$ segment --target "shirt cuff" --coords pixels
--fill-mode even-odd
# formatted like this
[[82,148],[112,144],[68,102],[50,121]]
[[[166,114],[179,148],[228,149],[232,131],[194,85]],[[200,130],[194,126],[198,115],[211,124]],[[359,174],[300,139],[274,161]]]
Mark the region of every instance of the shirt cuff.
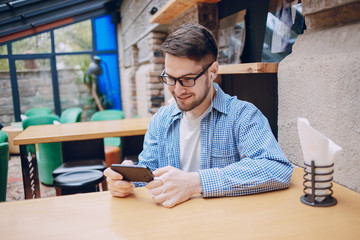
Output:
[[216,197],[223,196],[224,194],[224,185],[222,180],[221,182],[221,176],[223,175],[219,168],[214,168],[210,169],[204,169],[197,171],[199,172],[202,188],[202,196],[205,197]]

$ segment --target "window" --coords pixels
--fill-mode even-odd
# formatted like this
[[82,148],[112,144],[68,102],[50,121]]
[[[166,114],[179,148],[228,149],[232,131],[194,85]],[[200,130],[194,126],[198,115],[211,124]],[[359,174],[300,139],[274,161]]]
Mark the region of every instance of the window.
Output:
[[20,40],[16,41],[11,44],[12,48],[12,53],[15,54],[25,54],[46,53],[50,53],[51,51],[51,45],[50,32],[46,32],[37,35]]
[[84,74],[87,70],[90,62],[91,62],[91,56],[87,54],[82,55],[64,55],[56,57],[58,77],[59,92],[61,101],[61,109],[63,110],[70,107],[79,106],[89,106],[93,105],[93,101],[90,92],[90,85],[88,85],[83,82]]
[[14,121],[13,111],[14,112],[13,106],[12,91],[10,77],[8,59],[0,59],[0,123],[4,124],[5,123]]
[[58,53],[69,52],[76,52],[89,51],[93,49],[92,44],[92,37],[91,20],[85,21],[70,25],[66,27],[61,28],[54,30],[55,40],[55,51]]
[[7,51],[7,46],[5,45],[1,45],[0,48],[0,55],[7,55],[8,54]]
[[37,107],[48,107],[54,110],[53,92],[53,88],[51,75],[50,60],[48,59],[28,59],[24,60],[17,60],[15,61],[20,103],[21,107],[21,112],[23,113],[30,108]]
[[[88,120],[92,114],[97,109],[89,87],[83,80],[93,55],[101,56],[101,65],[104,73],[98,77],[101,94],[106,95],[111,104],[106,105],[110,108],[121,109],[121,99],[120,94],[116,32],[116,26],[112,23],[110,14],[100,17],[79,22],[16,40],[0,45],[0,102],[5,104],[0,104],[0,122],[5,125],[9,125],[13,121],[21,121],[20,115],[31,107],[45,106],[49,107],[59,116],[64,109],[71,107],[80,107],[84,109],[84,117]],[[6,95],[6,99],[1,98]]]

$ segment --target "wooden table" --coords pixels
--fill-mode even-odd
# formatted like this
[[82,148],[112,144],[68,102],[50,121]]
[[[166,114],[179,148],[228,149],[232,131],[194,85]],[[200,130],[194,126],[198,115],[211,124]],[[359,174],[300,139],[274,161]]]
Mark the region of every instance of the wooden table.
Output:
[[40,191],[37,166],[35,153],[30,155],[26,153],[26,144],[32,144],[70,141],[93,139],[108,137],[121,137],[143,135],[146,133],[150,118],[140,118],[138,119],[128,119],[105,121],[99,121],[83,122],[55,125],[46,125],[30,126],[17,136],[14,140],[14,144],[20,145],[20,151],[22,171],[25,195],[25,199],[36,198],[40,198]]
[[249,239],[253,240],[290,239],[315,239],[340,240],[360,239],[360,194],[350,190],[337,184],[333,186],[334,196],[338,201],[338,205],[323,208],[304,205],[299,201],[302,195],[303,169],[299,168],[294,171],[289,189],[261,194],[247,196],[204,199],[200,197],[196,197],[171,209],[164,208],[154,203],[145,188],[136,188],[132,197],[122,198],[111,197],[110,192],[100,192],[5,203],[0,203],[0,235],[6,239],[98,239],[221,239]]
[[9,152],[11,154],[18,154],[20,153],[19,146],[13,144],[13,139],[17,136],[23,131],[22,127],[21,122],[19,123],[13,125],[15,126],[6,126],[1,129],[3,131],[7,133],[8,134]]

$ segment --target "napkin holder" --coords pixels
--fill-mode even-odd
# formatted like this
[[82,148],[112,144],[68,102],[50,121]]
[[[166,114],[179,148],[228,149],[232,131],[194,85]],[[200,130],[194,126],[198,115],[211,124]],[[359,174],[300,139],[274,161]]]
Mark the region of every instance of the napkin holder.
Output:
[[[337,200],[332,196],[333,192],[331,188],[333,185],[331,182],[333,179],[332,175],[334,171],[333,168],[334,164],[327,166],[315,166],[315,161],[311,160],[311,165],[304,163],[305,166],[304,171],[305,173],[303,177],[304,181],[303,185],[304,187],[303,191],[305,195],[301,196],[300,201],[307,205],[319,207],[325,207],[332,206],[337,204]],[[316,173],[317,168],[331,168],[331,171],[327,173]],[[328,187],[317,187],[315,183],[329,183]],[[320,176],[324,177],[329,176],[329,178],[324,180],[316,180],[316,176]],[[327,191],[329,194],[316,194],[317,190]],[[316,200],[316,198],[323,198],[323,200],[321,201]],[[306,167],[310,167],[310,172],[308,171]]]

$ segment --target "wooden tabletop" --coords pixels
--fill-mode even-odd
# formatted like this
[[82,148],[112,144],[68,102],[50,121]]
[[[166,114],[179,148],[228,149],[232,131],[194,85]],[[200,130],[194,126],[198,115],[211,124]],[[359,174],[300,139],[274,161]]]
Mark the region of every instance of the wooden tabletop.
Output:
[[38,199],[14,202],[0,203],[0,234],[7,239],[118,239],[255,239],[293,239],[347,239],[360,239],[360,194],[336,184],[333,185],[334,196],[338,201],[338,205],[322,208],[305,205],[299,201],[302,195],[303,169],[297,168],[294,172],[289,189],[261,194],[246,196],[204,199],[200,197],[196,197],[171,209],[164,208],[154,203],[145,188],[136,188],[132,197],[122,198],[111,197],[110,192],[104,192]]
[[14,139],[14,144],[19,145],[41,143],[68,141],[83,140],[117,136],[121,137],[126,136],[144,135],[146,132],[150,119],[151,118],[141,118],[137,119],[128,119],[105,121],[94,121],[73,123],[56,125],[47,125],[31,126],[26,129]]
[[271,63],[259,62],[256,62],[252,63],[232,64],[224,65],[220,65],[219,67],[218,74],[245,74],[266,73],[277,73],[279,63]]

